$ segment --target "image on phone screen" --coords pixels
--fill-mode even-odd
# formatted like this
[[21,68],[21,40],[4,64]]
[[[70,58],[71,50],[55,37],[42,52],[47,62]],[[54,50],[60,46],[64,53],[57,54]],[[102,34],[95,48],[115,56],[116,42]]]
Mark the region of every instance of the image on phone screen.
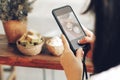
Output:
[[66,34],[70,41],[75,40],[73,39],[79,38],[85,36],[85,35],[80,26],[78,22],[72,12],[68,12],[70,13],[67,13],[63,15],[57,16],[59,20],[59,21],[61,24]]

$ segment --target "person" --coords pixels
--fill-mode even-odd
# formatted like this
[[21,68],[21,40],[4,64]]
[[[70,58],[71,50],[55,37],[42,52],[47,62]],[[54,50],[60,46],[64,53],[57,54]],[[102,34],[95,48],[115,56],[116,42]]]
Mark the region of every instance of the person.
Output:
[[[85,11],[93,10],[95,13],[95,28],[94,33],[90,32],[87,28],[84,28],[85,32],[86,32],[87,36],[80,40],[79,43],[82,44],[86,43],[90,43],[91,47],[91,48],[88,53],[88,54],[92,54],[92,61],[94,68],[94,72],[92,76],[91,75],[90,80],[119,80],[120,78],[120,51],[119,53],[120,47],[120,10],[120,0],[91,0],[91,2],[87,10]],[[76,52],[76,56],[74,56],[73,52],[72,52],[66,39],[64,35],[62,35],[62,40],[64,45],[64,49],[63,53],[60,57],[60,62],[63,67],[64,70],[67,78],[67,80],[82,80],[83,67],[82,64],[82,56],[84,53],[84,51],[80,47]]]

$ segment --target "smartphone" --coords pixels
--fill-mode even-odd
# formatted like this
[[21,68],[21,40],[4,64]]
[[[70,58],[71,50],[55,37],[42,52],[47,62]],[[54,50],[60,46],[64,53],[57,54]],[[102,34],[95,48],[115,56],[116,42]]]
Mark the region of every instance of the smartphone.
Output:
[[60,28],[62,32],[65,36],[67,39],[69,43],[70,47],[74,53],[75,53],[78,48],[81,47],[82,47],[84,51],[88,51],[89,47],[89,44],[86,44],[82,45],[78,44],[78,40],[82,39],[85,35],[86,37],[86,34],[83,29],[79,21],[72,8],[70,7],[72,6],[67,5],[66,6],[60,7],[52,10],[52,13],[56,21],[59,26],[59,28]]

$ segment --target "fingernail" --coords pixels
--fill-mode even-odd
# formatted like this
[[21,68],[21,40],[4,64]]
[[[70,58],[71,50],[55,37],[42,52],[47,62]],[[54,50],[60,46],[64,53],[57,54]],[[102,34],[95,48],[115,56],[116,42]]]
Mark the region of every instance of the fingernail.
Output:
[[82,54],[81,54],[83,58],[84,52],[82,49]]
[[79,44],[83,43],[84,38],[83,38],[79,40],[78,41]]
[[81,53],[81,57],[83,57],[84,53],[83,49],[81,47],[82,52]]
[[79,43],[82,41],[78,40],[78,44]]

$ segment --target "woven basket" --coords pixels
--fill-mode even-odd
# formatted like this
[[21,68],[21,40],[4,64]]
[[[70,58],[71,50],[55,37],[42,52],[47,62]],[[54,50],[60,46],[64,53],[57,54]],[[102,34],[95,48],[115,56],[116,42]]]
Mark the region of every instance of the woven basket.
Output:
[[33,46],[29,46],[25,47],[19,44],[18,43],[17,41],[17,47],[19,51],[25,55],[31,56],[35,55],[40,54],[41,51],[44,43],[44,40],[43,42],[37,45]]

